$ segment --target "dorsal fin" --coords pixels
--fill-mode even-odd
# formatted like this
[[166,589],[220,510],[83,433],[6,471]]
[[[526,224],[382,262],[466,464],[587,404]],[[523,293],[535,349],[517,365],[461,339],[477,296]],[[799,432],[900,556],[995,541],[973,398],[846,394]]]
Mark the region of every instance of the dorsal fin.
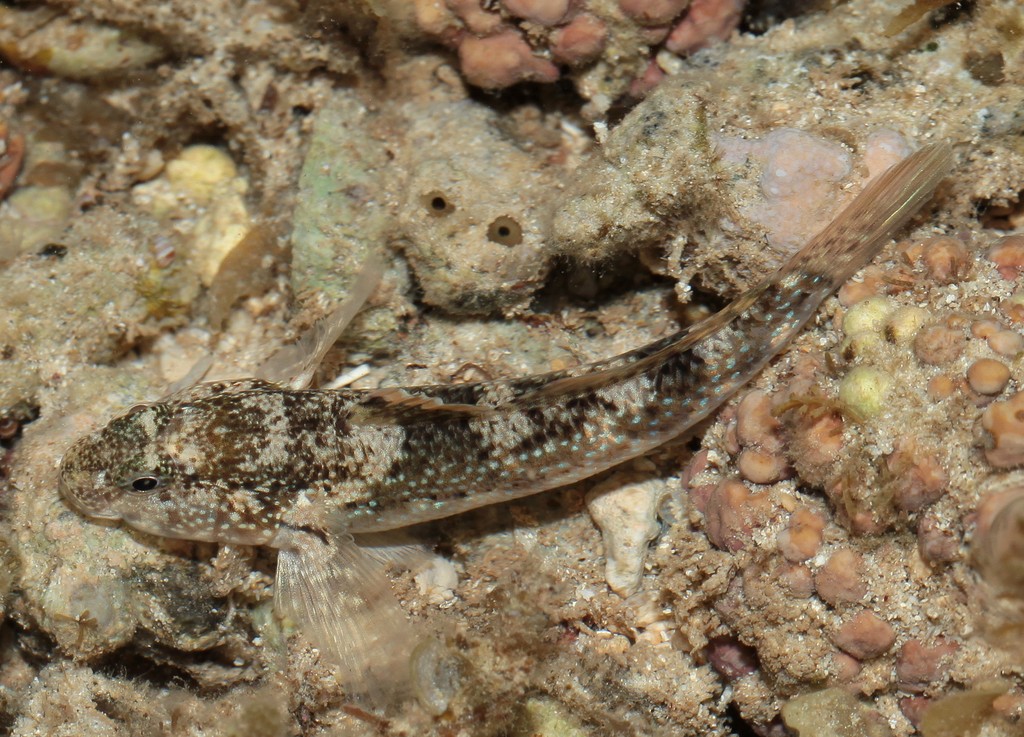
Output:
[[227,394],[236,394],[253,390],[279,390],[280,386],[264,380],[247,378],[246,379],[222,380],[193,384],[167,397],[161,401],[165,402],[182,404],[200,401],[216,395]]
[[380,424],[391,422],[410,424],[421,422],[436,422],[443,419],[470,418],[479,418],[490,414],[494,411],[491,407],[459,403],[445,403],[441,398],[427,394],[410,393],[407,389],[398,387],[387,387],[366,392],[356,408],[354,407],[349,421],[355,424]]
[[383,261],[379,254],[371,254],[359,274],[353,281],[349,294],[345,301],[330,313],[316,322],[299,337],[296,342],[281,348],[262,363],[255,373],[258,377],[296,389],[306,389],[311,383],[314,375],[324,357],[362,308],[381,280],[384,270]]

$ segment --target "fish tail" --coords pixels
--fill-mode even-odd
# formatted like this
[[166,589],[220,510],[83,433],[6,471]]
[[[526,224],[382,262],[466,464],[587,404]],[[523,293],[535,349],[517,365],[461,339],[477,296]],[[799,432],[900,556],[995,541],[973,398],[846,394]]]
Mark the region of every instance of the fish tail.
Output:
[[891,167],[869,183],[864,189],[838,216],[780,268],[779,273],[827,274],[831,283],[838,287],[873,258],[896,230],[906,223],[931,196],[938,183],[951,169],[953,162],[952,147],[942,142],[925,146]]

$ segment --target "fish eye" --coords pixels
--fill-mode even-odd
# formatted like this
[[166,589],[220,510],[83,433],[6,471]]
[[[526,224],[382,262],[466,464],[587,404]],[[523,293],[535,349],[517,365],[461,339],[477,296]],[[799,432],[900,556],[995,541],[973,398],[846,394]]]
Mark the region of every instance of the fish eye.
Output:
[[148,492],[154,490],[159,487],[160,483],[159,477],[151,476],[142,476],[134,479],[131,483],[132,489],[138,492]]

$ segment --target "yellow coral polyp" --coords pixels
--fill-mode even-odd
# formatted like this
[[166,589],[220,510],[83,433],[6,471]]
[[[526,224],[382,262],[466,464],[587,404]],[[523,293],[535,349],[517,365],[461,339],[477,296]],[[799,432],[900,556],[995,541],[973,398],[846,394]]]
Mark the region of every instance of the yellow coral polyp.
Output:
[[877,415],[885,406],[885,401],[893,382],[892,375],[878,369],[866,366],[856,366],[844,378],[840,384],[839,393],[840,402],[859,416],[865,418]]
[[887,297],[875,296],[866,299],[851,307],[843,318],[843,331],[848,336],[867,331],[880,332],[887,320],[894,310],[894,305]]
[[873,330],[863,330],[851,334],[842,342],[840,349],[841,353],[847,360],[876,354],[884,344],[881,334]]
[[913,340],[918,331],[929,319],[929,311],[913,305],[902,307],[893,312],[885,324],[885,335],[887,340],[899,344],[906,344]]
[[245,180],[238,178],[237,168],[231,158],[222,149],[209,145],[194,145],[186,148],[166,166],[165,175],[169,183],[198,204],[205,205],[219,193],[229,188],[241,194],[246,190]]

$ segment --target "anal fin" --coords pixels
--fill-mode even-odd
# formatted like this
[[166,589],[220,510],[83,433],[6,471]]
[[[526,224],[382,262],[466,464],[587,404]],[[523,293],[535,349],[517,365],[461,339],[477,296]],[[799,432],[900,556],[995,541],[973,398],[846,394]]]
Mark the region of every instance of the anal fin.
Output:
[[388,709],[407,699],[412,693],[410,662],[417,648],[426,637],[419,627],[405,615],[392,591],[382,562],[359,547],[349,535],[333,535],[326,540],[312,533],[292,532],[282,543],[278,559],[275,599],[275,610],[279,616],[292,620],[325,658],[341,667],[341,681],[352,698],[374,709]]

